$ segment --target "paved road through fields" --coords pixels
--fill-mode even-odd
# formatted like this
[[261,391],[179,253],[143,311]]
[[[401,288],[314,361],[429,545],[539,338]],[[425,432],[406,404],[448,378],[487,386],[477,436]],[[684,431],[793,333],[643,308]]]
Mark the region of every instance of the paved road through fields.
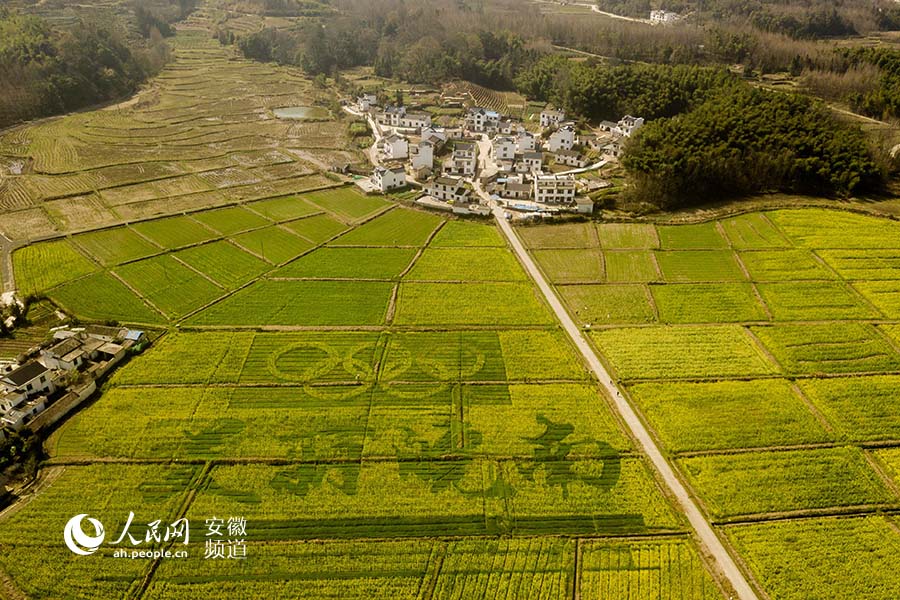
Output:
[[[622,394],[577,325],[572,319],[525,249],[505,217],[504,210],[498,206],[494,206],[493,213],[503,232],[523,265],[534,280],[566,331],[588,363],[592,371],[611,397],[618,412],[676,500],[708,553],[714,558],[719,571],[730,583],[740,600],[758,600],[756,594],[690,495],[665,458],[648,431],[629,403]],[[482,194],[480,186],[476,185],[476,189]]]

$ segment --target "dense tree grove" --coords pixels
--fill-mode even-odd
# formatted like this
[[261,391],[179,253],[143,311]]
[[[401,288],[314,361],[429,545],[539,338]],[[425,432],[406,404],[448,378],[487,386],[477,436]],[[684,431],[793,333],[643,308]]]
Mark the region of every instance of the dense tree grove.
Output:
[[877,67],[880,75],[871,82],[869,89],[854,92],[850,93],[847,99],[855,110],[879,119],[900,118],[900,51],[892,49],[880,48],[858,48],[854,49],[843,49],[839,52],[848,62],[848,68],[857,68],[861,65],[869,65]]
[[672,116],[683,112],[704,100],[712,91],[736,81],[735,76],[723,69],[681,65],[672,67],[663,65],[633,64],[615,66],[572,62],[559,55],[549,55],[520,73],[516,80],[519,91],[531,98],[554,103],[573,113],[592,119],[617,119],[625,114],[635,114],[650,119]]
[[705,102],[684,114],[670,119],[661,119],[645,125],[627,144],[623,163],[633,179],[632,198],[668,209],[698,204],[709,198],[722,198],[756,192],[781,191],[837,196],[876,191],[882,180],[882,174],[860,129],[838,123],[821,103],[802,96],[771,92],[737,84],[723,88]]

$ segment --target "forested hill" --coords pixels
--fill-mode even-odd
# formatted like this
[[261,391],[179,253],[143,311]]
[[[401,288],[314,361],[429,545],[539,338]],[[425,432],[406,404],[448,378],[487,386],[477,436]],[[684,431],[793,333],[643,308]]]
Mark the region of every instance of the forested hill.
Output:
[[169,57],[169,50],[163,38],[174,33],[171,23],[187,14],[193,7],[193,0],[180,0],[169,11],[152,9],[136,3],[128,14],[127,23],[111,10],[107,14],[89,16],[79,15],[73,25],[56,25],[41,17],[0,7],[0,128],[25,120],[57,114],[124,97],[134,92],[139,84],[160,70]]

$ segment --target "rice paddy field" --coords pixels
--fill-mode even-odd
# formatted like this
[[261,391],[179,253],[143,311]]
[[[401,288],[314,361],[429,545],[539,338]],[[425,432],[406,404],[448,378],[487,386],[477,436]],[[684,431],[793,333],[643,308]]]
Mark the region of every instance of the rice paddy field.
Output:
[[895,515],[900,506],[898,398],[900,394],[900,261],[900,222],[817,208],[753,213],[695,225],[589,223],[521,228],[517,231],[575,319],[588,329],[593,343],[700,502],[703,511],[740,558],[758,588],[772,599],[896,598],[900,532]]

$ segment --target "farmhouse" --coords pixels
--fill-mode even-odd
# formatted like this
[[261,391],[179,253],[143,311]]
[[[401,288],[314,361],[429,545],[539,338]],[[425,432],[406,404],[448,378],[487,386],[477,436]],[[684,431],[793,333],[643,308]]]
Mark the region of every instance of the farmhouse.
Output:
[[561,150],[571,150],[575,143],[576,135],[574,125],[570,124],[565,124],[551,134],[547,142],[547,149],[552,152],[557,152]]
[[540,125],[545,128],[559,125],[565,121],[566,115],[564,110],[547,108],[540,113]]
[[588,160],[575,150],[561,150],[555,154],[557,163],[577,168],[582,168],[588,166]]
[[477,164],[477,159],[476,155],[477,151],[476,145],[472,142],[456,142],[452,156],[444,166],[444,170],[449,174],[469,177],[474,176]]
[[363,112],[367,112],[377,105],[377,98],[375,94],[363,94],[357,98],[357,107],[359,111]]
[[534,179],[533,197],[536,202],[544,204],[568,204],[574,202],[575,198],[576,184],[574,176],[570,175],[537,175]]
[[71,337],[58,342],[52,346],[41,350],[41,356],[40,361],[49,369],[57,369],[71,371],[79,369],[90,356],[86,355],[86,351],[83,347],[82,340],[77,337]]
[[393,127],[399,127],[401,118],[406,115],[406,108],[402,106],[398,106],[388,105],[384,110],[376,115],[376,120],[378,124]]
[[540,172],[543,164],[543,154],[540,152],[525,152],[517,162],[515,169],[517,173],[527,173]]
[[477,132],[488,133],[498,131],[501,117],[498,112],[478,107],[473,107],[468,110],[465,121],[466,128],[471,131]]
[[523,131],[516,136],[516,149],[517,153],[533,152],[536,148],[536,143],[535,136],[529,132]]
[[509,199],[517,199],[526,200],[531,198],[533,185],[532,184],[519,181],[513,181],[511,180],[501,184],[497,194],[502,198]]
[[617,123],[617,132],[624,137],[629,137],[638,129],[643,126],[644,122],[643,118],[627,115]]
[[430,141],[426,139],[422,139],[414,148],[415,151],[412,156],[411,165],[414,170],[426,168],[430,170],[433,166],[433,162],[434,144]]
[[650,20],[651,24],[659,24],[668,25],[673,24],[678,21],[679,17],[678,13],[662,10],[650,10]]
[[463,203],[469,202],[469,191],[465,186],[464,179],[444,176],[437,178],[425,185],[424,189],[425,193],[435,198],[446,202]]
[[431,116],[427,113],[419,112],[414,113],[410,112],[400,117],[397,127],[404,129],[411,129],[417,131],[431,126],[432,122]]
[[381,166],[377,166],[374,170],[371,180],[374,187],[384,193],[391,190],[405,187],[407,183],[405,170],[403,166],[397,166],[388,168]]
[[0,378],[0,382],[8,392],[23,391],[27,398],[46,393],[51,393],[55,390],[50,371],[43,365],[36,361],[31,361]]
[[499,136],[494,139],[492,145],[492,151],[494,159],[498,161],[505,160],[514,160],[517,148],[515,139],[507,136]]
[[391,134],[383,138],[382,137],[380,150],[383,156],[389,160],[395,160],[407,158],[409,151],[409,145],[407,139],[396,134]]

